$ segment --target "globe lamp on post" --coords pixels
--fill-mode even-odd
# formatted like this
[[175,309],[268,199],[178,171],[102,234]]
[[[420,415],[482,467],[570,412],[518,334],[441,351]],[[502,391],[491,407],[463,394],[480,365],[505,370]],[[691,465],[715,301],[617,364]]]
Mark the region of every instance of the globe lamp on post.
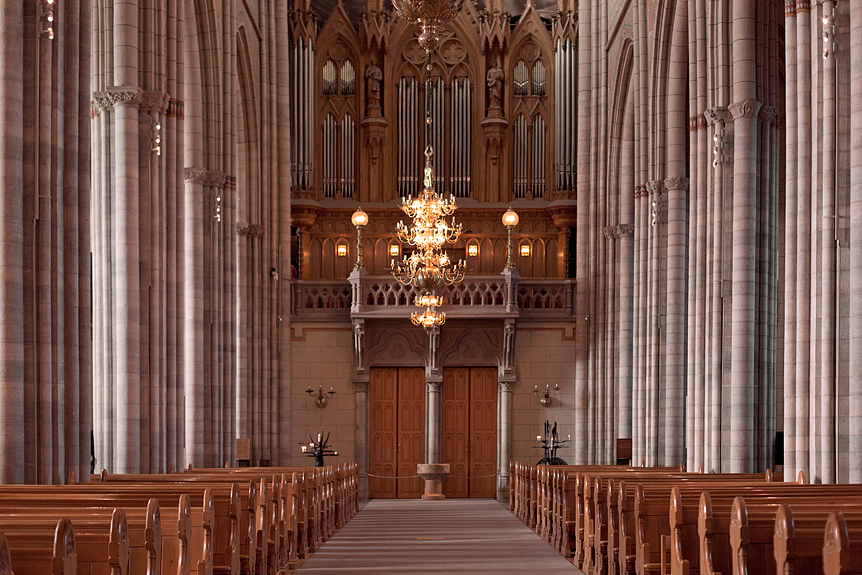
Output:
[[506,269],[515,268],[512,257],[512,232],[514,227],[519,223],[519,215],[509,207],[508,211],[503,214],[502,221],[508,231],[507,258]]
[[357,260],[354,269],[359,269],[364,267],[362,244],[361,236],[363,227],[368,223],[368,216],[360,207],[351,215],[351,221],[357,230]]

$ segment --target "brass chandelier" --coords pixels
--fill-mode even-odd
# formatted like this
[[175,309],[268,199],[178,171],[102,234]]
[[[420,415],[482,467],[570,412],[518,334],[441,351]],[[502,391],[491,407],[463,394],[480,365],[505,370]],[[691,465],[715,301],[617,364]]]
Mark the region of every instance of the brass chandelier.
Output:
[[[444,219],[456,210],[457,206],[452,195],[447,200],[433,189],[433,148],[429,142],[425,149],[424,188],[421,194],[415,199],[410,196],[402,200],[401,210],[413,220],[408,227],[402,221],[397,224],[396,238],[417,248],[400,262],[391,261],[391,271],[395,279],[404,285],[413,285],[421,290],[413,304],[424,309],[423,313],[415,312],[410,315],[412,323],[429,329],[445,322],[445,313],[437,310],[442,304],[443,298],[432,294],[439,287],[463,281],[466,271],[466,263],[462,260],[454,264],[443,249],[446,243],[454,244],[461,235],[462,225]],[[427,106],[427,123],[430,127],[430,106]],[[430,94],[430,67],[429,63],[428,88],[425,93]]]
[[420,24],[423,29],[417,40],[428,56],[426,86],[426,141],[423,192],[415,199],[410,196],[402,200],[401,208],[412,221],[409,227],[400,222],[397,227],[396,235],[399,240],[415,247],[415,251],[398,263],[392,260],[391,269],[394,278],[405,286],[413,285],[421,290],[414,300],[416,306],[425,309],[421,312],[411,313],[411,323],[430,329],[445,322],[445,313],[436,311],[442,304],[443,298],[433,294],[438,287],[462,281],[465,276],[466,265],[463,259],[454,265],[443,248],[446,243],[455,244],[461,233],[462,227],[444,219],[457,209],[453,196],[445,199],[433,189],[433,147],[431,143],[431,52],[439,46],[438,28],[454,20],[465,0],[392,0],[398,15],[407,21]]

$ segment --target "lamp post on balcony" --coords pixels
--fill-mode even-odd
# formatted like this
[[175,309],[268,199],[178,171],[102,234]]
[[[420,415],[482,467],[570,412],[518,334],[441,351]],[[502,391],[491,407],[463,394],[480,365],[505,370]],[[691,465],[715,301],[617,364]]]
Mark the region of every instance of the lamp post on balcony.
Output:
[[359,207],[356,212],[353,213],[351,217],[351,221],[357,230],[357,260],[354,269],[359,269],[364,267],[362,244],[361,236],[363,227],[368,223],[368,215]]
[[502,222],[506,227],[508,231],[507,258],[506,269],[510,269],[515,268],[512,257],[512,234],[514,226],[518,225],[519,219],[518,214],[509,207],[508,211],[505,212],[502,218]]

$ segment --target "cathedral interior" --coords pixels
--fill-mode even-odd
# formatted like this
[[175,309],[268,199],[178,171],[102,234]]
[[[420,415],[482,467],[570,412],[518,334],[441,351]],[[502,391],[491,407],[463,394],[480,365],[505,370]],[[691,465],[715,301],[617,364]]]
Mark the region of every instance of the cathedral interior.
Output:
[[[534,462],[546,420],[569,439],[557,455],[570,464],[634,463],[722,472],[803,471],[816,483],[862,482],[862,65],[862,4],[838,0],[467,0],[452,22],[441,27],[431,53],[419,44],[417,26],[400,17],[388,0],[14,0],[0,13],[0,183],[0,482],[62,484],[71,469],[86,478],[92,466],[120,473],[162,473],[187,466],[302,465],[301,444],[322,432],[338,452],[331,463],[358,462],[364,497],[415,497],[422,483],[391,478],[413,476],[418,463],[451,463],[454,476],[443,487],[451,497],[496,497],[508,492],[510,460]],[[405,203],[420,195],[428,186],[455,203],[460,235],[445,251],[466,273],[437,290],[446,322],[425,329],[410,322],[417,290],[392,273],[416,248],[397,237]]]

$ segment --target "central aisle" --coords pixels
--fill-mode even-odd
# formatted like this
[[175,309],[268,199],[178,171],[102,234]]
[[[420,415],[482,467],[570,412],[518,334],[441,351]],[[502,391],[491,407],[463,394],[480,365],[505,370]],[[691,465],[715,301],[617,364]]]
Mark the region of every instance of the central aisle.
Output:
[[518,575],[538,573],[545,575],[577,575],[582,573],[494,499],[467,499],[439,501],[410,500],[372,500],[329,541],[296,571],[302,575],[327,574],[473,574]]

